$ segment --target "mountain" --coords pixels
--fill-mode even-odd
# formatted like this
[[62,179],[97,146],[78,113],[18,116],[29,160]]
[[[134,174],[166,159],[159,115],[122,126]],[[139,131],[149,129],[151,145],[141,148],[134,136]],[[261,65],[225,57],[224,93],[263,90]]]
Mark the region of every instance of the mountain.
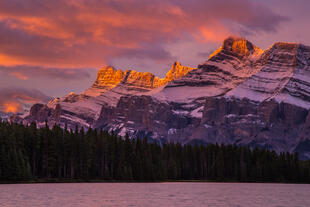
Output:
[[5,121],[9,120],[10,116],[14,115],[10,113],[7,113],[0,111],[0,121]]
[[133,137],[147,136],[160,142],[175,141],[183,143],[221,143],[254,146],[282,151],[299,152],[301,159],[310,159],[310,112],[310,47],[294,43],[276,43],[264,51],[242,37],[228,37],[223,43],[209,58],[195,69],[183,66],[176,61],[164,78],[159,78],[150,73],[145,73],[129,70],[125,71],[117,70],[110,66],[100,69],[96,81],[91,87],[81,94],[72,93],[62,98],[53,100],[47,105],[37,104],[32,107],[29,115],[22,121],[26,123],[36,121],[39,126],[44,124],[46,119],[51,126],[55,123],[73,128],[77,125],[81,127],[91,127],[113,131],[123,136],[127,133]]
[[72,92],[64,97],[55,99],[49,102],[47,105],[39,104],[34,105],[30,111],[30,115],[23,121],[27,123],[35,121],[39,126],[44,125],[46,120],[52,125],[59,122],[63,127],[66,123],[69,127],[73,128],[77,125],[80,127],[94,127],[99,118],[102,107],[114,107],[118,104],[120,97],[129,95],[133,96],[136,95],[140,96],[152,93],[160,88],[164,87],[168,82],[184,76],[190,71],[197,68],[182,66],[179,62],[175,62],[164,78],[160,78],[148,72],[139,72],[132,70],[117,70],[111,66],[107,66],[99,70],[94,84],[89,88],[80,94],[77,94]]

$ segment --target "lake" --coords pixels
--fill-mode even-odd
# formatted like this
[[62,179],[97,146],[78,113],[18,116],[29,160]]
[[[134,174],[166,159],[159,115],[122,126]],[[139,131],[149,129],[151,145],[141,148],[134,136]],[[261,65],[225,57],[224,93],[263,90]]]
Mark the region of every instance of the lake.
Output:
[[196,206],[229,207],[272,207],[276,206],[281,207],[310,207],[310,185],[296,184],[268,184],[246,183],[201,183],[189,182],[187,183],[174,183],[79,183],[57,184],[9,184],[0,185],[0,207],[26,207],[24,206],[38,207],[111,207],[127,206],[134,207],[186,207]]

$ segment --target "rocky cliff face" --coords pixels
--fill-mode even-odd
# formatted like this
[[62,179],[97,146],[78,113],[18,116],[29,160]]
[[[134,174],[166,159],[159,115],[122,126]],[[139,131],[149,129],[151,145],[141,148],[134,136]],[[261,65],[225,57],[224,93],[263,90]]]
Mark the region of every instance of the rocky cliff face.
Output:
[[[220,49],[213,53],[208,60],[198,66],[197,70],[190,71],[187,75],[171,82],[156,96],[160,99],[166,99],[169,101],[187,102],[197,98],[222,95],[234,88],[239,84],[254,74],[260,69],[256,67],[256,63],[263,51],[243,38],[230,37],[224,41]],[[186,91],[180,94],[179,90]]]
[[211,55],[208,60],[199,65],[197,69],[183,66],[179,62],[174,63],[164,78],[159,78],[150,73],[137,72],[132,70],[121,71],[108,66],[99,70],[97,78],[94,84],[82,94],[76,94],[72,93],[62,98],[54,100],[47,105],[34,105],[29,116],[22,120],[27,123],[34,121],[42,125],[46,120],[51,124],[57,123],[62,125],[66,124],[70,127],[92,127],[113,131],[123,136],[127,133],[134,137],[147,136],[163,143],[169,141],[177,141],[183,143],[224,143],[262,147],[282,151],[298,151],[303,159],[310,158],[310,139],[308,135],[310,131],[310,48],[301,44],[289,43],[276,43],[265,52],[243,38],[237,37],[230,37],[225,40],[220,48]]
[[157,101],[149,96],[122,97],[115,108],[111,107],[103,107],[101,111],[100,117],[96,122],[96,128],[114,131],[123,137],[127,133],[134,137],[140,137],[147,136],[162,142],[173,141],[178,141],[184,143],[221,143],[254,146],[276,150],[277,152],[286,151],[298,151],[303,159],[309,158],[309,149],[299,150],[303,143],[309,143],[310,122],[310,114],[308,110],[300,107],[283,102],[279,103],[273,100],[261,102],[260,104],[254,103],[247,99],[233,99],[209,97],[205,101],[201,117],[193,116],[190,114],[178,112],[180,105],[173,103],[169,104]]
[[310,67],[309,63],[310,55],[310,47],[305,46],[293,43],[275,43],[270,49],[266,50],[256,62],[256,67],[260,70],[247,80],[226,95],[229,96],[241,98],[245,97],[254,101],[261,102],[265,100],[269,100],[274,99],[279,102],[284,102],[306,108],[309,108],[310,104],[310,93]]
[[[93,85],[81,94],[77,94],[72,92],[64,97],[55,99],[51,101],[46,105],[36,105],[32,108],[40,108],[40,110],[34,110],[38,113],[30,113],[30,115],[25,118],[24,122],[28,123],[34,121],[39,125],[45,125],[45,120],[51,125],[55,123],[60,123],[63,127],[66,123],[70,127],[75,127],[75,125],[82,127],[94,127],[94,126],[99,118],[101,110],[103,106],[112,107],[116,107],[121,97],[129,95],[130,96],[137,95],[139,96],[153,93],[153,91],[163,87],[168,83],[184,76],[190,71],[197,69],[181,65],[179,62],[175,62],[164,78],[160,78],[148,72],[139,72],[132,70],[117,70],[111,66],[102,67],[98,72],[97,77]],[[62,109],[57,113],[60,117],[50,116],[57,107]]]
[[88,96],[95,96],[93,97],[99,96],[108,91],[112,90],[119,91],[118,88],[127,88],[128,91],[124,92],[126,93],[130,90],[141,92],[146,92],[159,87],[165,85],[169,82],[176,80],[183,77],[190,71],[197,68],[193,68],[181,65],[179,62],[175,62],[164,78],[160,78],[149,72],[138,72],[134,70],[127,70],[123,71],[121,70],[117,70],[111,66],[107,66],[100,69],[98,72],[96,80],[93,85],[82,94]]

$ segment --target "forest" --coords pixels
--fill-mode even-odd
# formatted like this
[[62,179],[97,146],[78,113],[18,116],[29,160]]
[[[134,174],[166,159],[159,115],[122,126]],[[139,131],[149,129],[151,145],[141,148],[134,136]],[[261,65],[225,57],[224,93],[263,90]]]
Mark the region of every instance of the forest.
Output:
[[263,149],[232,145],[220,145],[216,144],[200,145],[183,145],[176,143],[170,143],[160,144],[156,142],[150,142],[147,138],[131,139],[128,135],[121,137],[112,132],[89,129],[85,132],[83,128],[74,130],[64,129],[56,125],[50,129],[47,125],[40,129],[34,124],[27,126],[20,124],[5,122],[0,122],[0,183],[15,182],[42,182],[117,181],[123,182],[138,181],[191,181],[195,180],[204,181],[254,182],[276,182],[299,183],[310,183],[310,161],[299,161],[297,153],[292,154],[287,152],[278,154],[274,151]]

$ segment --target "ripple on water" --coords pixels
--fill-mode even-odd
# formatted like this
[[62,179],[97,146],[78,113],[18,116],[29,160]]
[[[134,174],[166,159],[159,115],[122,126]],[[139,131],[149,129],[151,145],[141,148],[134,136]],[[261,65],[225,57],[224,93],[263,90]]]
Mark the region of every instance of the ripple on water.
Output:
[[265,184],[243,183],[183,183],[81,183],[59,184],[24,184],[0,185],[0,207],[39,207],[43,206],[50,207],[113,207],[127,206],[134,207],[151,207],[155,206],[166,207],[204,206],[211,207],[262,207],[260,206],[268,207],[275,206],[290,207],[294,206],[305,207],[310,207],[310,185],[284,184]]

